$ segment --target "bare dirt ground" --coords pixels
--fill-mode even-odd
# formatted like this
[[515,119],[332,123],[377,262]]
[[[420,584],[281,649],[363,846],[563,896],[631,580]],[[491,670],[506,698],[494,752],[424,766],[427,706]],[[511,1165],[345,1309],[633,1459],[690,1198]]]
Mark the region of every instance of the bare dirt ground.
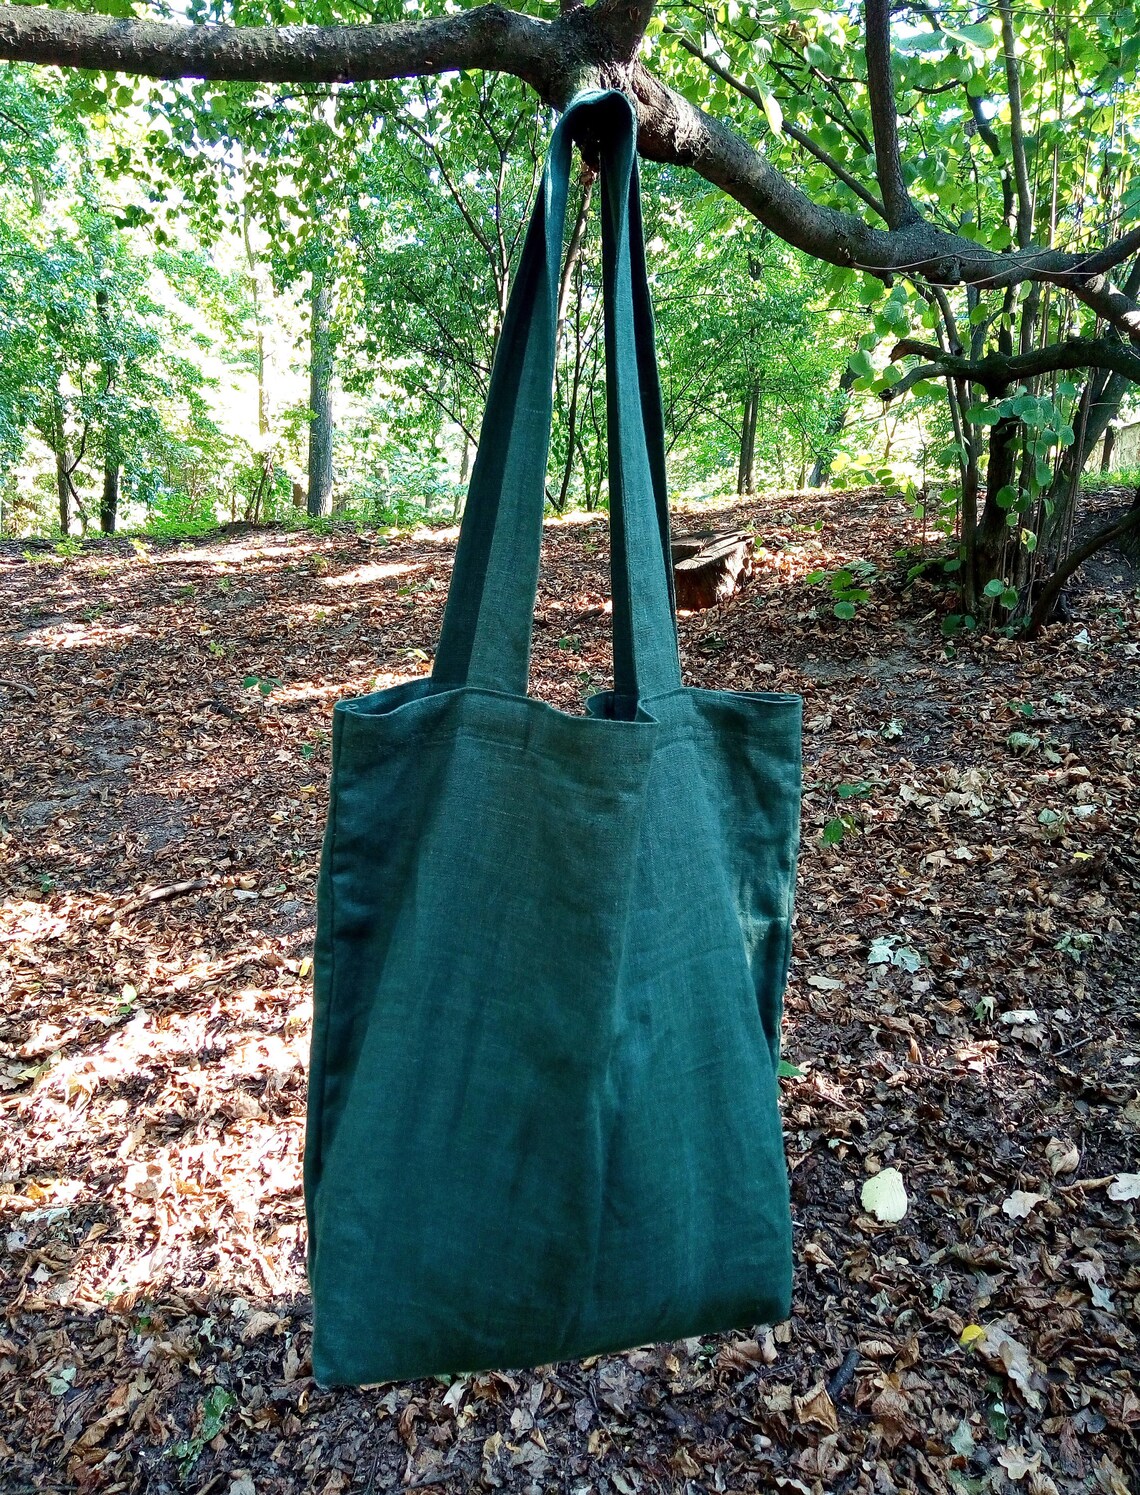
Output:
[[[1140,1202],[1140,609],[1137,574],[1111,553],[1072,597],[1073,616],[1032,647],[996,637],[945,642],[939,627],[949,596],[921,581],[905,591],[899,548],[917,537],[901,504],[870,493],[760,499],[717,512],[715,521],[756,527],[757,573],[734,600],[680,623],[691,684],[801,691],[805,699],[805,800],[797,940],[787,1001],[785,1056],[801,1072],[781,1082],[797,1242],[796,1310],[789,1323],[528,1372],[329,1393],[310,1378],[300,1175],[314,893],[334,700],[428,671],[452,559],[453,536],[243,531],[195,543],[98,543],[76,558],[1,548],[0,871],[0,1490],[265,1495],[430,1489],[628,1495],[632,1492],[1136,1491],[1140,1486]],[[532,689],[569,711],[608,681],[607,530],[599,519],[548,526]],[[877,567],[869,601],[843,623],[810,572],[863,558]],[[884,1225],[862,1206],[864,1182],[885,1167],[899,1170],[909,1198],[904,1219]]]

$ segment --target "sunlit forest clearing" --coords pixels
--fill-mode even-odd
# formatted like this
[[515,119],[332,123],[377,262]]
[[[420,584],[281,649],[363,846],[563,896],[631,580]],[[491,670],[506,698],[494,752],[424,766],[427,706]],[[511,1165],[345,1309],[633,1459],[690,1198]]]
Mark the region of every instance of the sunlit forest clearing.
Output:
[[[1140,1479],[1140,758],[1140,114],[1140,17],[1097,0],[862,3],[419,5],[224,3],[175,8],[114,0],[88,9],[0,3],[0,1058],[0,1495],[365,1495],[423,1489],[578,1495],[897,1495],[1130,1495]],[[795,1283],[790,1318],[551,1365],[330,1389],[314,1350],[303,1174],[321,846],[329,809],[335,703],[430,683],[472,474],[502,433],[483,417],[516,286],[552,129],[581,90],[614,89],[641,158],[641,208],[660,375],[672,566],[684,686],[803,697],[802,839],[782,1043],[770,1052],[790,1175]],[[601,142],[583,128],[570,182],[564,254],[543,284],[551,339],[520,426],[551,396],[549,461],[534,468],[534,536],[544,515],[529,693],[577,720],[609,690],[618,734],[644,721],[642,694],[616,689],[611,504],[627,456],[606,384]],[[640,382],[640,454],[654,467],[655,416]],[[527,890],[535,929],[563,914]],[[666,502],[654,471],[654,560]]]

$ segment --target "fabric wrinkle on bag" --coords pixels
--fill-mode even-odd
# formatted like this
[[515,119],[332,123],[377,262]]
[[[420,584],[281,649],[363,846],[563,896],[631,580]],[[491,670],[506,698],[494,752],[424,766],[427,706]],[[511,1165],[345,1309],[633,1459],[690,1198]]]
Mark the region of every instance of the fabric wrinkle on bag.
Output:
[[[305,1180],[316,1379],[338,1385],[532,1365],[783,1319],[790,1308],[790,1219],[776,1080],[799,830],[801,700],[796,696],[683,687],[672,596],[662,414],[641,221],[633,109],[622,93],[580,94],[557,124],[503,325],[432,675],[336,705],[330,807],[320,875]],[[600,157],[615,681],[574,717],[526,695],[549,447],[559,279],[573,138],[587,131]]]

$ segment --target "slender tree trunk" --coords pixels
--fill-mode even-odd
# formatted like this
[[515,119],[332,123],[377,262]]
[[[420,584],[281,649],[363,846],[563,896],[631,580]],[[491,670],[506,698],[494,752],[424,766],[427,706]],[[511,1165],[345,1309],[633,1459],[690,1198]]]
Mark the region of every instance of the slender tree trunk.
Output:
[[1049,620],[1060,593],[1071,575],[1097,551],[1115,540],[1122,540],[1140,530],[1140,490],[1138,490],[1132,504],[1123,519],[1097,532],[1082,546],[1069,554],[1053,573],[1043,588],[1025,628],[1025,637],[1035,638]]
[[56,478],[60,529],[63,536],[70,535],[70,478],[68,468],[68,456],[66,450],[56,449],[55,456]]
[[64,406],[57,379],[52,404],[52,416],[51,445],[54,452],[59,520],[61,533],[65,536],[70,535],[71,503],[73,492],[72,474],[74,465],[68,446],[66,431]]
[[72,530],[72,512],[77,513],[83,529],[87,532],[87,518],[75,485],[75,470],[79,463],[79,457],[73,457],[67,442],[67,424],[57,375],[52,403],[51,431],[46,433],[55,458],[55,493],[60,511],[60,534],[69,535]]
[[850,393],[857,376],[848,363],[843,369],[833,403],[832,413],[825,433],[824,444],[816,458],[807,486],[812,489],[821,488],[828,480],[839,441],[846,424],[850,408]]
[[558,304],[556,346],[560,343],[568,310],[570,293],[584,241],[594,179],[594,174],[584,168],[582,176],[582,194],[578,212],[565,257],[560,284]]
[[1113,454],[1116,438],[1116,427],[1110,424],[1105,431],[1100,470],[1103,475],[1111,472]]
[[755,440],[760,394],[760,385],[758,380],[752,385],[747,394],[744,405],[740,453],[738,466],[737,495],[750,494],[754,492],[754,472]]
[[252,227],[248,199],[242,205],[242,237],[250,279],[251,293],[255,322],[255,347],[257,368],[258,420],[259,435],[264,438],[269,431],[266,352],[261,297],[260,270],[252,238]]
[[[117,524],[120,484],[121,452],[118,431],[109,411],[105,409],[103,422],[104,432],[104,471],[99,513],[101,532],[109,534],[114,533]],[[111,334],[108,291],[100,287],[96,292],[96,308],[103,335],[109,347]],[[103,360],[104,399],[109,402],[117,371],[114,358],[109,353]]]
[[331,347],[331,313],[328,268],[323,259],[313,271],[310,300],[310,423],[309,428],[307,513],[314,517],[326,516],[332,513],[333,477],[333,415],[331,391],[332,360]]
[[566,457],[556,506],[559,513],[564,511],[568,502],[576,454],[579,411],[579,399],[584,365],[582,338],[582,281],[580,275],[577,279],[576,303],[574,323],[574,359],[569,406],[567,416],[567,444]]
[[111,534],[115,532],[117,522],[120,486],[120,466],[117,450],[113,453],[109,450],[105,459],[103,488],[100,503],[100,528],[103,533]]
[[991,427],[986,477],[986,497],[981,515],[977,522],[974,581],[979,593],[983,592],[987,582],[999,576],[1005,547],[1010,531],[1007,519],[1008,511],[997,504],[998,492],[1015,483],[1022,423],[1018,417],[1004,417]]
[[[962,428],[962,445],[965,456],[962,477],[962,488],[960,526],[963,554],[963,577],[962,600],[966,612],[976,616],[978,595],[976,550],[978,521],[979,476],[974,431],[963,419]],[[959,407],[964,406],[965,385],[962,381],[957,390]]]
[[759,380],[754,388],[749,434],[746,471],[745,472],[745,494],[752,495],[755,491],[755,466],[756,436],[762,397],[761,385]]

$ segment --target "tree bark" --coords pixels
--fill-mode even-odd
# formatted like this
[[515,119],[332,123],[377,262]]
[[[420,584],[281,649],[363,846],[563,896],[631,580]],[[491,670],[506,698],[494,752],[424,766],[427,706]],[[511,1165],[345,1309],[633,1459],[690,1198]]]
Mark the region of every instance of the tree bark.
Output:
[[120,488],[120,464],[118,458],[117,448],[113,451],[109,448],[105,456],[103,486],[100,501],[100,530],[106,534],[112,534],[116,531]]
[[329,516],[332,511],[333,481],[333,415],[331,389],[332,366],[329,270],[322,251],[321,258],[312,273],[310,300],[310,374],[307,512],[312,517]]
[[738,467],[737,494],[742,495],[755,493],[754,469],[755,465],[755,445],[760,396],[760,382],[756,381],[749,389],[745,401],[743,415],[741,444]]
[[59,520],[61,534],[67,537],[70,533],[70,506],[71,484],[66,450],[55,450],[55,463]]
[[675,536],[671,545],[676,607],[691,611],[711,607],[731,596],[752,572],[753,550],[751,536],[739,531],[706,532],[685,536]]
[[894,87],[890,55],[890,0],[865,0],[865,49],[875,151],[876,172],[888,224],[893,230],[920,221],[921,216],[909,197],[902,168]]
[[1104,444],[1102,453],[1100,470],[1102,474],[1110,473],[1116,437],[1116,428],[1110,423],[1104,433]]
[[[105,406],[103,418],[104,471],[99,513],[101,531],[106,534],[114,534],[117,523],[120,485],[121,447],[116,423]],[[97,315],[105,345],[102,363],[104,384],[103,399],[109,402],[117,371],[115,358],[110,350],[112,335],[108,291],[100,286],[95,295]]]
[[267,370],[263,311],[261,301],[261,281],[260,268],[253,242],[251,217],[248,198],[243,199],[241,214],[242,237],[250,279],[251,295],[255,324],[255,350],[257,367],[258,417],[259,436],[264,439],[269,431],[268,393],[266,376]]
[[1010,530],[1007,520],[1008,511],[997,504],[997,495],[1002,489],[1015,483],[1020,440],[1023,427],[1020,418],[1014,416],[1002,418],[991,428],[986,476],[986,498],[978,524],[975,545],[975,586],[979,594],[983,594],[986,583],[999,575],[1004,551]]
[[1100,438],[1112,430],[1110,423],[1118,413],[1129,383],[1123,375],[1114,374],[1107,378],[1096,379],[1090,389],[1087,404],[1083,403],[1084,415],[1083,428],[1078,421],[1074,441],[1062,455],[1054,481],[1046,496],[1053,506],[1053,513],[1046,525],[1046,539],[1053,544],[1069,532],[1069,512],[1077,491],[1079,479]]

